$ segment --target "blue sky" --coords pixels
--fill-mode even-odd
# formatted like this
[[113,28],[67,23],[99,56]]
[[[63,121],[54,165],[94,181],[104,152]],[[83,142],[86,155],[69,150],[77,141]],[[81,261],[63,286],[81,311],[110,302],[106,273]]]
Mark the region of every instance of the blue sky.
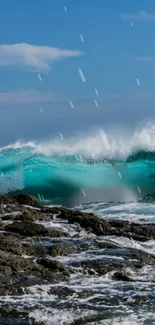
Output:
[[[30,140],[46,138],[59,135],[60,132],[68,135],[97,126],[108,128],[118,126],[131,128],[148,119],[154,120],[155,114],[155,48],[154,41],[155,19],[155,0],[95,0],[68,0],[64,1],[60,0],[1,0],[0,21],[0,110],[1,114],[0,125],[0,145],[20,139]],[[81,81],[78,68],[82,69],[86,79],[85,84]],[[99,97],[95,92],[95,87],[99,91]],[[84,37],[84,42],[81,41],[80,34]],[[39,80],[38,72],[43,80]],[[74,107],[69,106],[71,100]],[[136,79],[141,83],[139,87]],[[98,107],[94,104],[96,99]]]

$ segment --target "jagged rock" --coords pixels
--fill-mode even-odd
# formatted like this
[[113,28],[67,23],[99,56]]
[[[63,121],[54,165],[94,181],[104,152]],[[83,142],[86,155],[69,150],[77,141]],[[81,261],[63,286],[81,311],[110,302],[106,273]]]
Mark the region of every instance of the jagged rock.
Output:
[[1,232],[0,237],[0,249],[5,251],[19,255],[21,255],[23,251],[23,248],[21,243],[16,237],[12,236],[6,236],[5,232],[3,235]]
[[48,231],[43,225],[34,223],[30,221],[18,222],[16,221],[11,224],[7,225],[5,228],[6,231],[17,233],[24,236],[43,236],[48,235]]
[[38,207],[39,205],[38,201],[37,200],[34,196],[27,194],[17,194],[19,195],[11,196],[11,197],[17,201],[15,202],[17,202],[21,205],[28,205]]
[[67,255],[72,254],[75,252],[75,247],[70,245],[66,245],[61,244],[57,245],[53,245],[53,246],[49,248],[49,254],[54,257],[59,256],[63,256]]

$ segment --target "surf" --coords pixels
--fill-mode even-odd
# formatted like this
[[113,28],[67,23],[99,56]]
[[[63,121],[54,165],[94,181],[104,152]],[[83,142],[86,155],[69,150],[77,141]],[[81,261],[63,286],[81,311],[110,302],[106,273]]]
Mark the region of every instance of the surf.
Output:
[[108,133],[100,129],[94,134],[65,139],[55,139],[41,143],[33,142],[24,143],[19,141],[13,144],[0,148],[0,164],[1,168],[0,181],[0,193],[29,193],[36,196],[40,200],[56,204],[74,205],[89,202],[101,201],[106,202],[114,201],[121,202],[133,202],[147,198],[154,198],[155,188],[155,127],[149,125],[136,131],[130,135]]

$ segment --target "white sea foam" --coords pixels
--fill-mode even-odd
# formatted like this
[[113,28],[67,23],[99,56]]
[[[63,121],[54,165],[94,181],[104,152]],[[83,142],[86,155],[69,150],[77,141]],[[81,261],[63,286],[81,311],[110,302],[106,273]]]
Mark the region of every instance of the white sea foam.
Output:
[[74,155],[83,154],[81,155],[92,157],[92,151],[96,158],[101,157],[117,158],[121,158],[126,159],[127,156],[136,151],[141,150],[151,150],[155,151],[155,129],[154,125],[148,124],[142,128],[137,130],[132,134],[128,135],[123,132],[120,135],[120,132],[106,132],[101,129],[88,135],[84,134],[73,138],[65,138],[62,143],[61,139],[52,139],[49,141],[39,143],[35,142],[28,142],[26,143],[19,141],[14,144],[9,145],[0,149],[1,151],[7,149],[14,149],[28,147],[34,149],[34,152],[49,155],[53,153]]

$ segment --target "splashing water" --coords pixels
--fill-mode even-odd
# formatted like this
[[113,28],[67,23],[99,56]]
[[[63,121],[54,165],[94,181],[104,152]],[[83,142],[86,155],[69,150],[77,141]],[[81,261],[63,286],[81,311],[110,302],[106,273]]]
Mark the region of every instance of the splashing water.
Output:
[[[39,192],[44,198],[58,204],[63,204],[68,201],[73,199],[73,204],[89,201],[102,201],[107,202],[112,200],[121,202],[124,201],[135,201],[150,195],[153,196],[155,191],[155,131],[153,127],[148,126],[136,132],[130,137],[109,135],[102,130],[98,131],[94,136],[86,136],[83,138],[64,139],[61,133],[59,139],[44,143],[29,143],[25,144],[19,142],[9,146],[0,149],[1,175],[1,182],[0,191],[4,193],[11,192],[28,192],[38,197]],[[84,200],[81,189],[82,191],[83,188],[87,194]]]

